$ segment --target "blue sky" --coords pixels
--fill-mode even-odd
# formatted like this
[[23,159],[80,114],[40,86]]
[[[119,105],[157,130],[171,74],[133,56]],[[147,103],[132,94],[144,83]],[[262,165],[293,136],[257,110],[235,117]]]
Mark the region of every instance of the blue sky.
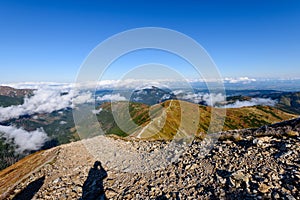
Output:
[[[251,77],[286,78],[300,77],[300,1],[255,0],[233,1],[229,0],[223,1],[156,1],[115,1],[109,0],[95,1],[84,0],[80,1],[72,0],[29,0],[23,1],[9,0],[0,2],[0,82],[41,81],[73,82],[81,64],[92,49],[102,41],[115,34],[129,29],[149,26],[170,28],[181,32],[193,38],[205,48],[218,66],[222,76],[227,77],[247,76]],[[162,60],[174,66],[178,70],[187,72],[186,76],[193,78],[193,70],[186,70],[183,62],[172,56],[156,51],[147,51],[129,57],[113,67],[106,78],[116,78],[136,64],[141,64],[145,62],[158,62]]]

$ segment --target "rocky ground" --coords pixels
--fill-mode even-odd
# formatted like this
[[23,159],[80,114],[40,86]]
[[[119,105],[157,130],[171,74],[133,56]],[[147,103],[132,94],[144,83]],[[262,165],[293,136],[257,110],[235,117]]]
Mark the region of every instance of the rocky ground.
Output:
[[[30,175],[2,198],[11,199],[111,199],[245,199],[300,199],[300,118],[285,122],[260,128],[226,132],[222,133],[218,141],[207,151],[203,151],[205,141],[193,140],[191,144],[185,147],[183,152],[172,149],[179,156],[174,160],[167,158],[168,162],[164,161],[166,151],[156,152],[167,147],[171,143],[155,141],[124,141],[120,139],[100,136],[83,142],[70,143],[47,151],[55,151],[56,157],[52,161],[44,164],[41,168]],[[148,153],[145,157],[141,152]]]
[[0,95],[4,96],[13,97],[24,97],[32,94],[33,92],[33,90],[31,89],[16,89],[11,87],[5,86],[0,86]]

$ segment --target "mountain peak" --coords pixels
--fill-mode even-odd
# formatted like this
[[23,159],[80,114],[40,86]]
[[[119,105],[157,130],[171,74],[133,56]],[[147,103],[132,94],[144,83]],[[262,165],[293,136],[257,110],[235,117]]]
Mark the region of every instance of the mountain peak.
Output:
[[172,91],[166,88],[167,89],[162,89],[158,87],[154,86],[149,86],[151,87],[147,87],[137,90],[135,90],[132,94],[130,98],[130,101],[143,103],[148,105],[152,105],[168,100],[172,99],[176,99],[176,95],[173,94]]

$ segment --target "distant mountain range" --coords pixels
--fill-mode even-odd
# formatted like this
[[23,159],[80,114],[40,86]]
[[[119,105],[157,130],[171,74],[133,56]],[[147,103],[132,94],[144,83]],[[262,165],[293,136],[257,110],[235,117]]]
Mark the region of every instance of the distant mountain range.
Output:
[[254,96],[252,97],[270,98],[276,100],[277,100],[278,103],[277,103],[276,107],[283,110],[284,111],[296,114],[300,114],[300,92],[273,92],[269,94],[252,95]]
[[[293,114],[300,115],[300,92],[288,92],[272,90],[226,90],[225,92],[227,96],[221,105],[225,105],[232,104],[238,101],[248,101],[254,98],[262,98],[274,100],[276,103],[274,107]],[[194,102],[193,99],[189,99],[183,95],[187,95],[183,91],[175,96],[174,92],[168,89],[161,89],[153,86],[148,88],[137,90],[133,92],[130,98],[130,101],[135,102],[144,103],[142,104],[152,105],[163,102],[167,100],[176,100],[177,99],[192,102]],[[207,90],[202,90],[194,89],[194,93],[201,93],[208,94],[211,92]],[[198,104],[206,106],[208,104],[204,101],[199,101]],[[217,93],[219,91],[214,91]]]
[[[110,95],[113,91],[110,90],[96,91],[96,113],[98,120],[106,134],[112,134],[124,137],[131,136],[140,139],[172,139],[177,133],[180,123],[182,126],[179,134],[192,134],[199,136],[207,131],[210,123],[211,108],[205,101],[201,100],[196,103],[192,100],[185,97],[184,91],[180,94],[175,95],[175,92],[168,89],[162,89],[154,86],[152,87],[135,90],[129,98],[129,111],[133,122],[137,123],[138,127],[129,125],[125,128],[130,131],[125,132],[120,128],[114,119],[110,101],[104,100],[97,100],[97,97],[102,97],[106,95]],[[300,92],[283,92],[271,90],[227,90],[228,95],[222,105],[232,104],[238,101],[244,102],[249,101],[253,98],[268,98],[278,103],[273,106],[265,106],[259,105],[247,107],[235,108],[227,109],[227,114],[224,125],[223,130],[227,130],[257,127],[293,118],[300,114],[299,97]],[[12,126],[23,129],[26,131],[33,131],[42,127],[47,134],[49,138],[40,149],[45,149],[74,141],[81,140],[75,128],[73,117],[72,108],[69,107],[49,113],[38,113],[30,115],[26,115],[0,122],[0,126]],[[21,90],[8,87],[0,87],[0,107],[6,107],[23,104],[25,97],[29,97],[34,94],[34,90],[25,89]],[[35,151],[29,151],[19,154],[15,152],[15,144],[7,141],[3,136],[0,140],[0,169],[8,166],[15,162],[19,159]],[[125,111],[125,103],[121,101],[116,101],[112,103],[118,108],[118,115],[122,116]],[[197,108],[200,112],[200,123],[195,125],[193,122],[198,120],[194,119]],[[114,91],[118,92],[126,97],[130,93],[126,91]],[[184,109],[184,115],[178,107],[183,105]],[[195,92],[199,92],[206,93],[207,91],[202,91],[195,89]],[[196,126],[197,133],[192,132],[195,130],[194,126]],[[124,123],[126,127],[126,123],[126,117]]]

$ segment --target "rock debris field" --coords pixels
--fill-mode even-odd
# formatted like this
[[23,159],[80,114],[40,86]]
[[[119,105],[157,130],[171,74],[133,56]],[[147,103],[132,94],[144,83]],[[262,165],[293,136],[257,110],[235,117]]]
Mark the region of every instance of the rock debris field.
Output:
[[56,156],[52,161],[44,164],[14,187],[4,198],[11,199],[31,198],[36,199],[235,199],[300,199],[300,118],[256,129],[235,130],[221,133],[219,140],[214,143],[212,147],[204,151],[203,141],[195,139],[181,151],[173,150],[174,146],[169,148],[178,156],[172,160],[165,151],[159,151],[167,147],[170,142],[156,141],[125,141],[117,138],[100,136],[90,139],[64,145],[48,150],[53,152]]

